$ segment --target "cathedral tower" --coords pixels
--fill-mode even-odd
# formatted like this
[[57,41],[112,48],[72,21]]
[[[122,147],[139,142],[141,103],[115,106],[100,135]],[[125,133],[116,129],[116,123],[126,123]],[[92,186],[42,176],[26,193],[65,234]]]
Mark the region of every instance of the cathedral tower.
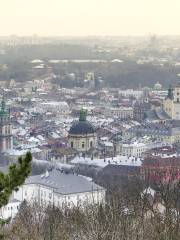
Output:
[[164,110],[168,115],[171,119],[180,120],[180,83],[178,83],[173,89],[171,85],[168,90],[168,94],[166,98],[163,103],[163,106]]
[[4,98],[3,98],[1,102],[0,111],[0,153],[5,152],[13,148],[13,142],[12,131],[12,127],[10,117],[10,113],[9,109],[6,108],[6,106]]

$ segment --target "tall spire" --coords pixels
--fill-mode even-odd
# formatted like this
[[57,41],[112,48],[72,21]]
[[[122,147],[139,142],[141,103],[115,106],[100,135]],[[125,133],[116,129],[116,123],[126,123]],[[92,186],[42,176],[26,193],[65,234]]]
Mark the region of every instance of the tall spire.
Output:
[[174,99],[173,89],[171,85],[170,84],[168,91],[167,99],[168,98],[172,100]]
[[10,114],[10,109],[7,109],[5,99],[3,95],[0,105],[0,116],[9,116]]
[[79,121],[86,121],[87,114],[87,110],[81,109],[80,114]]
[[5,112],[6,105],[5,102],[4,95],[1,102],[1,111],[4,112]]

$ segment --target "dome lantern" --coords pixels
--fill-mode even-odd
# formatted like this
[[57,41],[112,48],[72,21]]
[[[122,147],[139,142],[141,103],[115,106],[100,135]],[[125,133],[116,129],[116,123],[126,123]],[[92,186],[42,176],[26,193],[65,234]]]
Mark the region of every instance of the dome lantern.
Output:
[[87,114],[87,110],[81,109],[80,114],[79,121],[86,121]]

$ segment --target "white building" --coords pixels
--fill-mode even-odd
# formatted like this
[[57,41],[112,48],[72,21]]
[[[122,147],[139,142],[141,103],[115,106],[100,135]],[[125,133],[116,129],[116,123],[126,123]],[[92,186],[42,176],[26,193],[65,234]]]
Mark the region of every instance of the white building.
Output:
[[66,103],[68,102],[62,102],[48,101],[50,102],[45,102],[38,104],[38,106],[37,107],[40,112],[50,112],[57,113],[61,115],[66,115],[70,113],[70,109],[68,104]]
[[111,116],[113,116],[117,117],[121,119],[132,119],[133,117],[133,108],[131,107],[120,107],[118,108],[111,108],[110,111]]
[[141,157],[143,152],[145,152],[147,149],[146,144],[138,142],[135,142],[131,143],[126,143],[122,144],[121,149],[121,155],[128,156]]
[[3,219],[14,218],[18,212],[20,207],[21,201],[20,201],[16,199],[11,199],[13,200],[10,200],[8,204],[0,209],[0,218]]
[[141,98],[143,95],[143,91],[142,90],[138,90],[128,89],[126,90],[119,90],[119,92],[118,92],[120,96],[127,97],[127,98],[131,97],[135,97],[137,99]]
[[71,174],[62,173],[62,172],[58,170],[54,170],[41,175],[30,176],[23,186],[19,188],[18,192],[14,192],[13,197],[21,202],[25,200],[31,203],[36,202],[43,206],[52,205],[59,207],[65,207],[82,206],[86,204],[93,204],[103,202],[105,201],[105,189],[99,186],[93,182],[88,180],[84,177]]

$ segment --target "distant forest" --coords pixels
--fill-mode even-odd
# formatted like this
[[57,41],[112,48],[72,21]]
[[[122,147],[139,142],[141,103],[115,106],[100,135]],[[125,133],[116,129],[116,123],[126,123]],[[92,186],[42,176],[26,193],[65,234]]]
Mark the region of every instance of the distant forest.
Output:
[[[165,63],[164,66],[150,64],[150,63],[141,65],[136,63],[137,59],[148,53],[138,53],[137,56],[129,57],[125,56],[121,51],[121,48],[110,51],[96,51],[95,47],[83,45],[63,44],[55,45],[55,44],[47,45],[25,45],[0,47],[0,49],[5,50],[6,54],[0,54],[0,81],[14,79],[18,81],[27,81],[40,76],[32,67],[31,60],[38,59],[42,59],[46,65],[51,66],[53,73],[57,75],[56,83],[58,83],[62,86],[67,87],[73,87],[79,81],[83,81],[85,73],[90,72],[94,72],[96,77],[101,76],[107,87],[130,88],[135,88],[147,86],[152,87],[158,80],[164,87],[168,87],[168,85],[176,83],[178,80],[177,74],[180,73],[180,66],[175,66],[170,63]],[[66,59],[70,60],[75,59],[98,59],[107,60],[110,62],[104,63],[73,63],[75,62],[53,64],[48,62],[51,59]],[[70,73],[75,73],[76,78],[74,82],[69,76]],[[120,59],[124,61],[121,63],[111,62],[114,59]],[[180,55],[176,54],[176,60],[177,61]]]

